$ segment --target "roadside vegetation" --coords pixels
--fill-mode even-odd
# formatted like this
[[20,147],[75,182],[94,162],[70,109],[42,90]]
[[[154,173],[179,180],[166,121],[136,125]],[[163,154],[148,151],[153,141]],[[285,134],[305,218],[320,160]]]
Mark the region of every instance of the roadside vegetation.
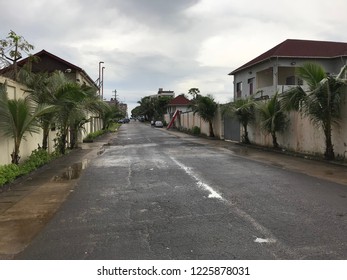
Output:
[[297,68],[296,75],[308,84],[308,89],[300,85],[280,94],[278,92],[268,100],[257,100],[250,98],[237,100],[223,106],[222,113],[237,118],[243,126],[243,131],[242,142],[250,144],[248,133],[248,126],[252,124],[259,124],[259,127],[267,134],[271,134],[274,148],[280,148],[277,139],[277,133],[281,133],[287,128],[288,122],[287,112],[296,111],[302,115],[309,118],[314,125],[323,130],[325,138],[325,146],[324,159],[333,161],[335,157],[332,140],[332,129],[337,127],[341,119],[341,107],[345,96],[347,81],[346,76],[347,66],[342,67],[340,73],[336,76],[328,74],[321,65],[314,63],[306,63],[301,67]]
[[149,97],[151,96],[147,96],[142,98],[137,103],[140,105],[136,107],[131,111],[132,117],[137,118],[143,116],[145,121],[155,121],[159,120],[163,122],[165,122],[164,121],[163,117],[166,112],[167,107],[168,103],[172,100],[172,97],[168,96],[160,96],[155,98]]
[[33,151],[29,157],[23,163],[17,164],[13,164],[15,163],[0,166],[0,188],[9,183],[10,183],[17,178],[21,176],[26,175],[56,158],[60,155],[56,153],[48,153],[45,149],[40,148]]
[[[8,99],[6,83],[0,86],[0,132],[2,136],[13,140],[14,148],[11,154],[11,164],[0,166],[0,187],[20,176],[25,175],[53,159],[66,153],[68,149],[74,149],[78,147],[77,137],[84,128],[84,125],[96,117],[103,121],[103,128],[101,132],[92,133],[86,137],[94,139],[103,133],[116,130],[119,126],[116,122],[125,115],[118,107],[109,105],[100,99],[97,93],[97,88],[79,84],[69,79],[60,70],[52,73],[41,72],[35,73],[31,71],[32,65],[37,59],[29,55],[29,62],[19,70],[16,62],[22,57],[22,53],[27,53],[34,48],[21,36],[17,35],[14,31],[10,31],[6,39],[0,40],[1,64],[12,68],[10,74],[12,79],[26,85],[28,90],[24,98]],[[41,144],[37,150],[33,151],[27,160],[21,162],[20,148],[23,142],[29,134],[39,133],[43,135]],[[51,130],[57,131],[53,153],[48,153],[48,137]],[[69,134],[69,143],[67,140]]]
[[255,111],[256,103],[254,99],[250,97],[243,99],[238,99],[235,101],[227,104],[222,107],[222,114],[231,117],[235,117],[239,121],[243,128],[242,142],[246,144],[250,144],[250,142],[248,134],[248,126],[254,122],[255,120]]
[[209,124],[209,134],[208,136],[212,137],[216,137],[215,136],[213,128],[213,121],[217,112],[218,108],[218,104],[215,101],[212,95],[202,96],[198,88],[191,88],[187,93],[193,96],[190,107],[193,111],[194,116],[197,112],[201,118]]
[[345,87],[347,84],[346,74],[347,66],[342,67],[340,72],[337,76],[333,76],[327,73],[321,65],[313,63],[305,63],[302,67],[298,68],[297,75],[305,81],[308,85],[308,90],[305,91],[301,86],[294,88],[283,94],[281,102],[282,102],[283,110],[300,112],[303,116],[307,116],[314,125],[323,129],[325,140],[325,150],[324,157],[328,160],[333,160],[335,157],[332,140],[332,127],[338,125],[341,119],[341,107],[345,92]]
[[87,134],[87,135],[83,140],[83,142],[92,142],[99,137],[104,134],[112,132],[116,132],[121,125],[121,124],[114,122],[109,124],[107,129],[104,129],[100,130]]

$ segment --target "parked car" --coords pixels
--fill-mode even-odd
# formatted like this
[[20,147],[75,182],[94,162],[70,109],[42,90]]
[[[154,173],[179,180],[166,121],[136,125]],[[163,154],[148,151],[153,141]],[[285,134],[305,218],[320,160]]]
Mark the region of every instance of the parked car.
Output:
[[154,126],[160,128],[164,127],[163,126],[163,125],[162,121],[155,121],[155,122]]
[[125,118],[121,119],[117,122],[120,123],[129,123],[130,121],[130,119],[128,118]]

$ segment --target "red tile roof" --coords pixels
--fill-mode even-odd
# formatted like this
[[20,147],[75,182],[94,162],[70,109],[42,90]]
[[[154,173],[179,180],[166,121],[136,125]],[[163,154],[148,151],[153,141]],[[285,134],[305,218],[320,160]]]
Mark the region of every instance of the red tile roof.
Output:
[[292,39],[288,39],[283,42],[257,57],[238,68],[230,73],[228,75],[232,75],[244,69],[252,66],[259,63],[271,58],[280,57],[284,57],[288,58],[292,57],[299,58],[332,58],[344,56],[347,56],[347,43],[339,42],[322,41],[302,40]]
[[168,105],[171,106],[184,105],[188,105],[190,104],[190,100],[188,99],[183,95],[180,95],[170,101]]

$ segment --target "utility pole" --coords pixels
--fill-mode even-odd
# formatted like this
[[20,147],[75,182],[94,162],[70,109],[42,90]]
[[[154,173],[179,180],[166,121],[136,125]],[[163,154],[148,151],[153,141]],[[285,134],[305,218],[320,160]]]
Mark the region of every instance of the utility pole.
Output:
[[104,71],[105,67],[102,67],[102,71],[101,78],[102,76],[101,89],[101,96],[102,96],[101,100],[104,100],[104,98],[103,94],[104,90],[103,91],[104,87]]
[[98,85],[99,97],[101,97],[101,86],[102,82],[101,71],[101,64],[105,63],[102,61],[100,61],[99,64],[99,72]]
[[115,94],[113,95],[114,97],[115,102],[116,106],[118,105],[117,96],[117,90],[116,89],[113,91],[111,92]]

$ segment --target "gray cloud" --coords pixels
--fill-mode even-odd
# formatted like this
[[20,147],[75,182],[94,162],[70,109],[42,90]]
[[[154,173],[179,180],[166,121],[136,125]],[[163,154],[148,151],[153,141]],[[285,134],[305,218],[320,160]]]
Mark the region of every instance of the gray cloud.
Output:
[[285,0],[280,2],[273,0],[254,1],[250,0],[239,1],[229,0],[177,0],[173,1],[153,0],[62,0],[58,1],[38,0],[28,1],[8,1],[1,7],[0,28],[0,38],[4,38],[11,29],[22,35],[36,47],[35,51],[45,49],[83,68],[91,77],[96,79],[98,75],[98,61],[105,61],[105,96],[110,97],[113,90],[117,89],[120,97],[133,105],[146,94],[154,94],[160,86],[173,90],[177,93],[187,92],[190,87],[199,87],[204,94],[213,93],[220,102],[229,101],[233,93],[232,77],[226,75],[237,67],[284,40],[290,38],[342,41],[346,41],[344,29],[347,24],[347,19],[344,14],[347,7],[346,0],[336,0],[318,3],[313,0]]

